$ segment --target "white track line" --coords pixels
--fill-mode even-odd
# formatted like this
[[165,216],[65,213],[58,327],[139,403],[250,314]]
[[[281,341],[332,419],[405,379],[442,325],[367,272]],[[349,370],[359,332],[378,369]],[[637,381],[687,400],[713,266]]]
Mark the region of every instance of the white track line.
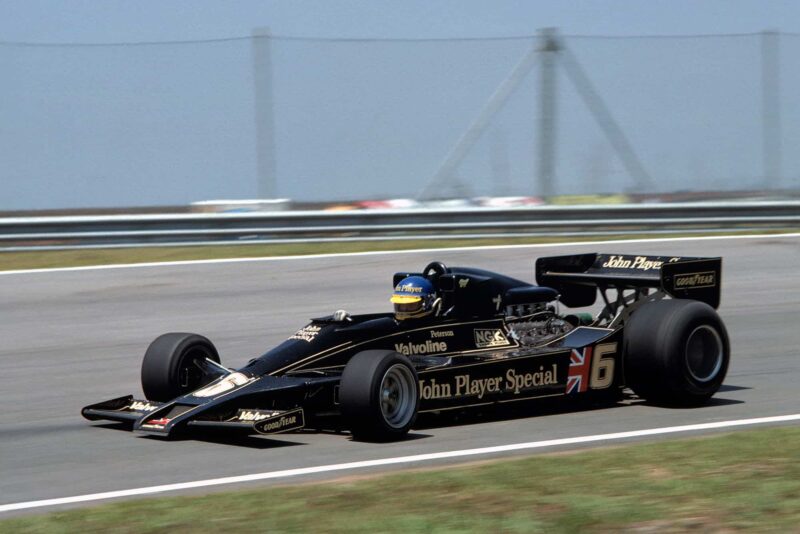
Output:
[[312,474],[324,473],[398,464],[411,464],[441,459],[486,455],[505,452],[546,448],[567,445],[613,441],[639,437],[660,435],[794,421],[800,421],[800,414],[787,415],[695,424],[559,439],[504,445],[489,447],[432,453],[301,468],[188,482],[138,488],[67,497],[0,505],[0,513],[18,510],[96,501],[117,498],[151,494],[272,479],[294,477]]
[[763,239],[795,238],[800,237],[800,233],[787,233],[783,234],[769,234],[689,237],[634,239],[624,239],[600,241],[583,241],[573,242],[462,247],[416,249],[389,251],[378,251],[279,256],[173,261],[124,264],[13,270],[0,271],[0,276],[7,275],[41,273],[49,273],[98,270],[197,265],[229,263],[258,262],[297,260],[319,259],[354,256],[352,257],[423,253],[443,253],[482,250],[570,247],[579,246],[600,246],[604,245],[716,240]]

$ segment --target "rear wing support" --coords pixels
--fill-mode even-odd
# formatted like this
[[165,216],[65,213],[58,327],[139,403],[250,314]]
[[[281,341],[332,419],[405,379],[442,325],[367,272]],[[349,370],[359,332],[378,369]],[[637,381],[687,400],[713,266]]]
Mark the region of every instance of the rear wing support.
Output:
[[[691,299],[704,302],[716,309],[720,305],[721,272],[722,258],[708,258],[629,255],[591,253],[574,255],[538,258],[536,262],[536,280],[538,285],[551,287],[559,291],[561,301],[568,307],[582,307],[594,304],[599,288],[608,308],[609,302],[605,295],[606,290],[615,288],[620,296],[627,290],[633,290],[633,301],[646,297],[655,289],[674,298]],[[623,300],[622,305],[628,304]]]

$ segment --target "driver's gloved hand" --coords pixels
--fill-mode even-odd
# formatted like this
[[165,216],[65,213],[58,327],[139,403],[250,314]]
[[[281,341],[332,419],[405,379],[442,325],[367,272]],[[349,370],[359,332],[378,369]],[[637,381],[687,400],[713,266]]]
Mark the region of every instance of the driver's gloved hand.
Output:
[[341,309],[336,311],[333,314],[333,320],[337,322],[342,322],[349,321],[350,319],[350,314],[345,310]]

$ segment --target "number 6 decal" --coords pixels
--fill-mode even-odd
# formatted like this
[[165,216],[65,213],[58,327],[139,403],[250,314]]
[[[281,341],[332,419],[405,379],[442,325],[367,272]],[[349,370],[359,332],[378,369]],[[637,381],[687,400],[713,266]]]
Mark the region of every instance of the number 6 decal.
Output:
[[593,389],[604,389],[610,387],[613,382],[614,374],[615,359],[613,355],[616,354],[617,342],[598,345],[595,348],[590,380],[590,387]]

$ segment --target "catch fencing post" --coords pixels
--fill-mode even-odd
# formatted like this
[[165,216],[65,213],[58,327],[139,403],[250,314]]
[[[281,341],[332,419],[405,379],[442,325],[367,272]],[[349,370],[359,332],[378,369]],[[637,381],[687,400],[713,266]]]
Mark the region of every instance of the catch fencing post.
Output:
[[556,61],[560,45],[557,38],[555,28],[546,28],[539,31],[542,43],[539,50],[541,54],[540,63],[540,89],[538,127],[538,194],[546,198],[552,196],[554,192],[555,147],[556,107]]
[[782,166],[780,106],[779,32],[772,30],[761,32],[761,61],[762,107],[763,176],[765,189],[780,189]]
[[275,130],[273,108],[273,75],[271,51],[271,36],[269,28],[259,27],[252,30],[252,44],[256,142],[257,190],[260,199],[266,199],[277,198],[277,183],[275,149]]

